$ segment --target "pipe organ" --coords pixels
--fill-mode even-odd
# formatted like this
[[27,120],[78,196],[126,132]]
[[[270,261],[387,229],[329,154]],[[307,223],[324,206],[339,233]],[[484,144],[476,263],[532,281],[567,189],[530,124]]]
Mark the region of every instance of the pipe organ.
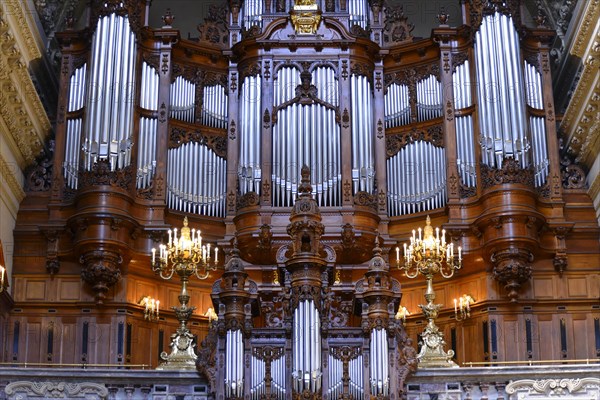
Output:
[[355,110],[352,122],[352,173],[354,193],[359,191],[372,192],[375,178],[373,143],[373,104],[371,86],[369,80],[364,76],[352,75],[351,80],[351,89],[352,109]]
[[131,150],[134,140],[132,132],[136,81],[136,69],[137,47],[135,34],[131,29],[128,17],[112,13],[99,19],[92,41],[91,57],[87,93],[86,111],[84,121],[82,151],[82,165],[85,170],[91,170],[95,162],[101,159],[110,161],[111,170],[122,169],[131,163]]
[[527,167],[530,162],[528,155],[530,144],[527,133],[525,113],[525,97],[522,65],[520,61],[521,57],[518,51],[519,47],[519,37],[511,17],[497,13],[484,17],[479,30],[475,36],[475,49],[477,77],[479,83],[477,93],[481,116],[479,126],[481,132],[482,162],[491,167],[501,167],[503,160],[508,157],[513,158],[523,167]]
[[66,137],[65,159],[63,163],[64,168],[64,176],[67,187],[74,189],[77,188],[79,164],[79,160],[81,149],[81,139],[83,119],[80,114],[84,109],[85,99],[87,64],[84,64],[75,70],[70,78],[69,85],[69,95],[68,112],[71,117],[67,119]]
[[[494,270],[494,277],[516,296],[516,287],[526,279],[533,256],[549,257],[551,237],[567,230],[554,208],[548,219],[538,211],[525,212],[503,199],[507,214],[488,214],[499,202],[491,198],[509,184],[508,196],[518,189],[527,204],[549,204],[562,199],[560,182],[550,189],[547,181],[560,179],[548,69],[544,70],[545,47],[518,28],[517,18],[496,2],[463,1],[465,25],[454,29],[442,23],[428,39],[414,39],[406,16],[373,0],[230,1],[209,11],[196,39],[182,39],[166,14],[163,28],[142,27],[144,1],[93,0],[97,10],[90,18],[92,41],[69,42],[74,33],[65,33],[64,120],[58,124],[56,162],[53,218],[64,212],[74,243],[57,251],[49,238],[47,247],[58,255],[76,253],[95,292],[104,295],[119,280],[123,260],[147,261],[151,241],[163,233],[162,225],[182,214],[190,214],[190,224],[231,252],[226,264],[212,275],[211,297],[220,318],[211,325],[198,365],[216,398],[285,399],[396,398],[403,395],[404,380],[417,365],[403,321],[394,318],[403,296],[397,272],[388,263],[390,249],[407,238],[410,225],[428,213],[445,225],[455,241],[465,241],[485,253],[485,259],[465,252],[473,275]],[[118,239],[102,240],[90,236],[109,227]],[[507,268],[516,259],[524,265],[520,275]],[[533,191],[521,175],[532,170]],[[138,278],[138,269],[122,269]],[[115,245],[110,258],[104,250]],[[552,220],[554,228],[540,229]],[[519,220],[526,228],[513,227]],[[142,276],[145,286],[152,278]]]
[[261,171],[261,107],[261,76],[247,76],[244,79],[240,93],[239,103],[240,149],[238,174],[239,178],[239,190],[242,195],[249,192],[253,192],[260,193]]
[[[291,206],[297,195],[301,168],[305,164],[310,166],[314,184],[313,191],[320,206],[335,206],[341,203],[340,192],[340,130],[336,118],[336,110],[338,103],[338,85],[334,70],[330,67],[319,66],[314,69],[310,75],[307,71],[305,85],[316,88],[315,99],[302,98],[302,91],[297,89],[300,85],[300,71],[293,67],[283,67],[277,71],[277,84],[274,88],[274,110],[276,110],[276,122],[273,127],[272,167],[273,173],[273,206]],[[309,85],[309,78],[313,85]]]

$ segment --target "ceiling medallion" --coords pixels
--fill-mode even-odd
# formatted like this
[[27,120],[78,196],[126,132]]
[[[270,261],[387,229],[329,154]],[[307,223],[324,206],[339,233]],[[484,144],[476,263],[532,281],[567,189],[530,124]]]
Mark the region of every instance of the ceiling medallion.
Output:
[[290,12],[291,21],[297,34],[316,34],[321,18],[321,13],[315,0],[296,0],[292,10]]

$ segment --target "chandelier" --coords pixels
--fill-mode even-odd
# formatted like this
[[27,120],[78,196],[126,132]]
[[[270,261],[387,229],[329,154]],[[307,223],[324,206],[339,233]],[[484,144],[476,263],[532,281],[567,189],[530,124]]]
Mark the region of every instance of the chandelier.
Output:
[[457,247],[457,258],[455,255],[453,243],[446,243],[445,231],[435,227],[435,236],[429,215],[427,216],[426,225],[423,229],[414,230],[409,245],[404,244],[404,264],[400,266],[400,249],[396,247],[396,255],[398,267],[403,270],[408,278],[416,278],[420,273],[426,278],[427,286],[424,296],[428,304],[419,305],[429,322],[421,335],[422,341],[422,346],[418,357],[419,367],[458,367],[452,360],[454,350],[445,351],[443,335],[434,323],[442,304],[434,304],[435,294],[432,283],[434,275],[438,273],[445,278],[451,278],[462,265],[462,247]]
[[187,322],[196,307],[188,305],[190,297],[187,290],[188,279],[193,275],[202,280],[208,277],[210,271],[215,270],[218,262],[218,247],[212,249],[209,243],[204,244],[200,230],[190,229],[188,225],[188,220],[185,216],[179,235],[177,228],[168,231],[168,243],[159,245],[158,255],[156,249],[152,249],[151,269],[163,279],[170,280],[175,273],[179,276],[182,288],[178,298],[181,305],[172,307],[180,324],[177,330],[171,337],[171,353],[167,355],[166,352],[161,353],[161,359],[165,361],[157,369],[180,370],[184,369],[194,370],[197,357],[194,351],[194,337],[187,327]]

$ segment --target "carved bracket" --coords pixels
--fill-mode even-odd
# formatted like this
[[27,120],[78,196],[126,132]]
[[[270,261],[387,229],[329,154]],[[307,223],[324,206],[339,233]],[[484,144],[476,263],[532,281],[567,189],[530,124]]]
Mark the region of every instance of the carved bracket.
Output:
[[80,263],[84,266],[81,275],[83,280],[90,285],[96,293],[96,300],[98,304],[102,304],[109,289],[113,286],[120,280],[121,276],[120,266],[123,260],[120,254],[115,251],[104,249],[85,251],[80,258]]
[[508,293],[508,296],[511,302],[516,302],[518,297],[518,291],[523,283],[530,279],[532,274],[532,269],[531,264],[533,261],[533,255],[529,250],[515,247],[512,247],[492,253],[491,260],[494,266],[493,273],[494,278],[503,284]]

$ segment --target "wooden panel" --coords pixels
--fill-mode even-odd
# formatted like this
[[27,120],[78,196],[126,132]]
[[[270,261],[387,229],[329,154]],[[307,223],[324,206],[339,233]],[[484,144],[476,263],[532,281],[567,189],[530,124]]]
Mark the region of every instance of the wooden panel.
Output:
[[587,329],[587,323],[585,315],[574,315],[572,323],[573,323],[573,338],[574,346],[573,350],[569,349],[568,353],[574,357],[572,358],[579,359],[592,358],[595,356],[594,351],[590,348],[593,346],[588,346],[589,340],[588,334],[594,331]]
[[135,281],[135,290],[132,298],[128,299],[132,302],[139,305],[139,302],[143,297],[148,296],[154,297],[160,301],[157,285],[149,282],[143,281]]
[[59,301],[79,301],[81,297],[81,280],[72,280],[60,279],[58,282]]
[[498,333],[499,346],[503,341],[504,347],[503,354],[499,354],[499,359],[509,361],[515,361],[523,358],[522,353],[520,355],[521,349],[526,347],[520,343],[524,342],[525,334],[520,332],[518,321],[513,320],[507,321],[505,320],[501,326],[503,331]]
[[538,299],[547,298],[554,298],[553,287],[553,282],[551,278],[539,278],[539,277],[533,280],[533,285],[534,297]]
[[25,285],[26,286],[25,299],[30,301],[35,300],[46,300],[46,282],[37,280],[28,280]]
[[21,328],[26,325],[26,332],[21,333],[21,337],[26,339],[22,342],[25,344],[25,348],[21,347],[20,351],[24,350],[26,354],[24,358],[25,362],[35,363],[41,361],[42,357],[41,341],[42,325],[40,322],[33,322],[29,321],[28,323],[22,324]]
[[582,277],[582,278],[569,277],[568,282],[568,297],[587,297],[587,279]]
[[131,342],[131,364],[143,364],[152,365],[153,359],[156,364],[156,350],[157,346],[154,334],[156,330],[148,324],[140,323],[136,321],[132,321],[133,325],[133,336]]
[[77,323],[72,323],[66,324],[57,324],[55,335],[55,354],[54,358],[55,362],[64,363],[66,364],[80,362],[76,352],[79,346],[76,346],[77,340]]
[[556,336],[554,333],[557,329],[553,329],[558,322],[553,321],[551,317],[549,320],[539,320],[538,325],[539,329],[538,329],[540,340],[540,345],[538,346],[539,352],[539,359],[545,360],[549,360],[556,359],[556,354],[560,353],[560,346],[559,341],[556,340]]

